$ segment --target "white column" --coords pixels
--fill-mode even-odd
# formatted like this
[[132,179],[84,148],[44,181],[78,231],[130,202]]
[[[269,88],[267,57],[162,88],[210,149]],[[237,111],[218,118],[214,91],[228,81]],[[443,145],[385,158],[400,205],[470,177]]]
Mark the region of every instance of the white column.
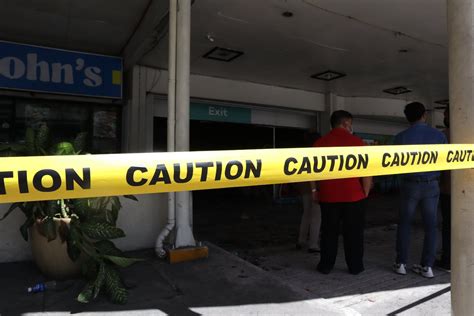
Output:
[[[474,71],[473,70],[473,44],[474,26],[473,0],[448,0],[449,68],[451,142],[456,143],[474,143],[474,105],[472,96]],[[455,171],[452,174],[452,248],[451,261],[452,271],[451,275],[452,287],[452,311],[454,315],[474,315],[474,207],[474,170]]]
[[[191,20],[191,0],[178,0],[177,28],[177,43],[176,74],[176,151],[189,151],[190,117],[190,42]],[[195,246],[196,243],[194,239],[190,223],[192,210],[190,206],[190,192],[178,192],[176,195],[176,247]]]

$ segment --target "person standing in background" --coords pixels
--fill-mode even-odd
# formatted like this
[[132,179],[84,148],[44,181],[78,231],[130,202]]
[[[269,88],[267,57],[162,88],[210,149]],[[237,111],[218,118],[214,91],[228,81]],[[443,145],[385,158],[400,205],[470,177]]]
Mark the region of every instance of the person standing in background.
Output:
[[[321,222],[321,209],[318,201],[313,200],[313,195],[317,189],[312,189],[311,182],[303,182],[298,184],[298,188],[302,199],[303,208],[303,212],[300,225],[298,240],[296,247],[297,249],[301,249],[303,245],[307,243],[309,253],[320,252],[319,242],[319,238]],[[306,139],[305,146],[312,146],[320,136],[318,133],[310,133],[306,135]]]
[[[397,229],[396,256],[396,261],[393,267],[394,271],[398,274],[405,275],[408,256],[411,226],[413,217],[418,205],[420,204],[424,227],[424,238],[423,249],[420,264],[413,264],[413,271],[422,276],[428,278],[434,277],[432,269],[435,261],[436,249],[437,220],[438,204],[440,191],[439,182],[440,172],[437,171],[433,172],[422,172],[400,175],[400,202],[399,221]],[[406,118],[411,125],[408,129],[395,136],[395,145],[443,144],[447,144],[447,140],[445,135],[436,129],[431,127],[426,123],[427,115],[424,105],[418,102],[413,102],[406,105],[404,112]]]
[[[341,224],[344,241],[345,258],[349,273],[356,275],[364,271],[363,256],[364,250],[365,202],[370,190],[372,177],[354,178],[319,181],[319,196],[315,193],[314,199],[319,198],[321,209],[321,258],[317,268],[320,273],[329,274],[333,268],[337,257],[339,232]],[[362,139],[353,135],[352,124],[353,117],[348,111],[339,110],[332,113],[331,120],[332,131],[315,142],[314,147],[320,147],[364,146]],[[316,191],[316,183],[312,181],[312,189]]]

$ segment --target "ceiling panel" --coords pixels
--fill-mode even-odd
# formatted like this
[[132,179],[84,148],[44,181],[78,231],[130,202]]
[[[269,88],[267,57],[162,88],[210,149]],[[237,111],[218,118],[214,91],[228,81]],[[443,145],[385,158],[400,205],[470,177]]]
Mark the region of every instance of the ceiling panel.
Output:
[[121,1],[109,0],[0,0],[0,39],[61,48],[115,55],[119,55],[138,24],[148,5],[150,0],[127,0]]
[[[256,82],[320,92],[332,91],[345,96],[365,96],[392,97],[381,90],[401,85],[409,86],[414,92],[410,95],[403,95],[398,98],[422,98],[426,99],[447,98],[447,56],[445,22],[445,2],[437,0],[390,1],[368,0],[358,1],[336,0],[332,1],[292,0],[255,1],[251,0],[199,0],[192,7],[192,44],[191,69],[193,73]],[[243,51],[244,55],[229,63],[201,58],[204,54],[216,46]],[[158,47],[143,59],[143,64],[167,69],[167,38]],[[346,73],[346,77],[330,82],[319,81],[309,77],[312,75],[329,69]],[[282,13],[287,10],[293,12],[293,18],[283,18]],[[207,39],[208,33],[213,37],[214,43]],[[347,18],[347,14],[355,18]]]

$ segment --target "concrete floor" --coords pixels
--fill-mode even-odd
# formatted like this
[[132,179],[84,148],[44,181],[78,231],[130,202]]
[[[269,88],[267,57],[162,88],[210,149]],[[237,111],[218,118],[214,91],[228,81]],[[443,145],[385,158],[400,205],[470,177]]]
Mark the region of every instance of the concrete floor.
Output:
[[[299,315],[383,315],[387,314],[416,315],[450,315],[450,293],[445,290],[449,286],[450,274],[436,269],[436,278],[428,280],[412,273],[405,276],[396,275],[391,271],[394,231],[381,228],[369,229],[367,236],[374,240],[366,245],[366,271],[356,277],[347,273],[342,252],[340,254],[334,271],[327,276],[314,271],[319,255],[293,249],[292,245],[263,249],[256,249],[246,255],[258,260],[254,265],[210,243],[210,257],[204,260],[173,265],[155,259],[152,251],[146,251],[135,254],[149,259],[124,270],[125,282],[131,286],[128,304],[123,306],[112,305],[103,297],[88,305],[83,305],[73,300],[82,287],[82,281],[77,281],[68,289],[61,291],[51,291],[33,295],[26,294],[26,287],[43,279],[32,262],[0,264],[0,315],[63,315],[70,314],[101,315],[106,312],[116,315]],[[421,246],[421,230],[416,230],[413,235],[412,260],[416,263]]]
[[106,314],[121,315],[265,315],[352,315],[352,313],[329,302],[308,300],[305,292],[291,287],[279,278],[217,247],[210,245],[210,255],[208,259],[180,264],[170,265],[155,258],[152,250],[133,254],[149,259],[124,270],[125,281],[130,286],[128,303],[124,306],[111,304],[103,297],[87,305],[80,304],[74,300],[83,285],[81,281],[76,281],[67,289],[60,291],[49,291],[32,295],[26,294],[26,287],[43,279],[32,263],[13,263],[0,265],[0,315],[65,315],[69,314],[100,315]]
[[[197,205],[194,218],[197,239],[210,241],[210,258],[200,261],[171,265],[156,259],[152,250],[136,253],[147,260],[124,270],[125,280],[130,287],[129,303],[124,306],[112,305],[103,297],[88,305],[77,303],[74,299],[82,287],[82,282],[78,281],[65,291],[52,291],[34,295],[26,295],[26,287],[41,281],[42,276],[31,262],[0,264],[0,315],[61,315],[73,313],[100,315],[111,313],[115,315],[348,315],[380,315],[389,314],[412,315],[450,315],[450,273],[435,270],[436,278],[429,280],[409,272],[408,276],[398,276],[391,271],[394,255],[397,203],[394,195],[371,198],[367,215],[365,272],[357,276],[347,274],[342,248],[339,253],[337,265],[330,275],[321,275],[315,269],[320,254],[312,254],[294,248],[301,211],[298,205],[290,204],[273,205],[255,199],[251,205],[248,201],[212,201],[212,206],[203,204]],[[421,254],[422,230],[416,224],[413,231],[411,263],[417,263]]]
[[[319,258],[319,254],[310,254],[302,250],[295,250],[293,245],[289,245],[271,249],[259,249],[246,253],[247,259],[254,262],[264,270],[280,279],[293,288],[306,290],[308,299],[330,302],[339,307],[348,309],[363,315],[385,315],[393,313],[404,315],[450,315],[450,293],[448,288],[450,284],[450,273],[435,269],[435,278],[431,279],[424,278],[410,271],[405,277],[392,273],[391,266],[394,258],[395,230],[382,227],[369,229],[366,233],[365,266],[366,271],[356,277],[347,273],[342,246],[339,250],[338,258],[335,269],[328,275],[323,275],[314,271]],[[413,229],[410,263],[418,263],[421,253],[423,234],[421,229]]]

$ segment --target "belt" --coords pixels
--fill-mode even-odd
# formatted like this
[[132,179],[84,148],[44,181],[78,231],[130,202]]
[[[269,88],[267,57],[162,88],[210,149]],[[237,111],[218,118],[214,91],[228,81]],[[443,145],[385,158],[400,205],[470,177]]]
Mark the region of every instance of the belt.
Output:
[[437,177],[435,178],[428,179],[420,178],[403,178],[404,183],[405,182],[416,183],[427,183],[438,182],[439,180],[439,178]]

